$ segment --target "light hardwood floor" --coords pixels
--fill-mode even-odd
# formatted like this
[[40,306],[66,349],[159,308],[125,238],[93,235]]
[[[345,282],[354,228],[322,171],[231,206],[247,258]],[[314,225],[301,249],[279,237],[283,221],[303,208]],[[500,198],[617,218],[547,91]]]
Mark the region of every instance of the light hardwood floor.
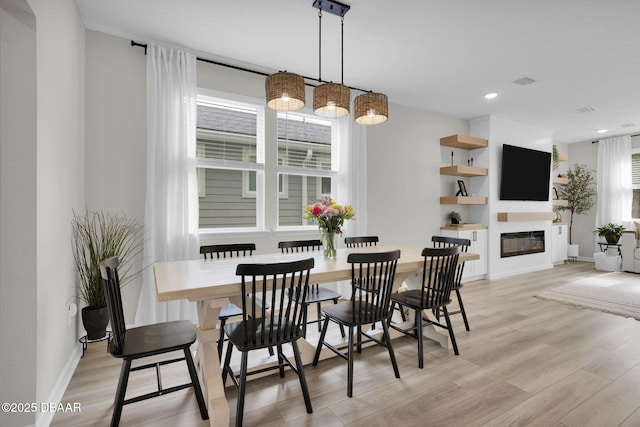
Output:
[[[321,361],[317,367],[305,366],[314,412],[306,414],[297,376],[290,372],[281,380],[277,375],[251,381],[247,390],[244,421],[246,426],[401,426],[506,426],[510,425],[563,426],[640,426],[640,321],[541,300],[534,297],[539,292],[598,272],[591,263],[573,263],[538,272],[496,280],[468,283],[462,290],[472,332],[466,332],[460,316],[453,316],[460,355],[425,341],[425,369],[417,369],[417,345],[414,339],[404,337],[393,340],[401,376],[400,380],[394,377],[386,349],[379,346],[365,349],[355,362],[354,398],[346,397],[346,363],[338,358]],[[83,412],[74,414],[56,414],[52,426],[89,426],[109,424],[121,361],[106,354],[104,343],[93,343],[81,361],[64,396],[63,402],[81,403]],[[192,391],[188,390],[124,407],[121,426],[208,426],[200,418]],[[132,373],[128,395],[139,393],[142,387],[154,387],[153,372],[146,374]],[[179,365],[164,370],[163,380],[166,384],[186,378],[186,367]],[[236,392],[231,386],[227,391],[233,415]]]

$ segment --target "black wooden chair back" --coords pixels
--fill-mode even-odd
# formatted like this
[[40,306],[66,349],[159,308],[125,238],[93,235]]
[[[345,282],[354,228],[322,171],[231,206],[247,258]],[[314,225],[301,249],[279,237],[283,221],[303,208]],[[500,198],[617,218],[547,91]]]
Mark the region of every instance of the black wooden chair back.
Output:
[[216,259],[224,258],[228,258],[244,256],[251,256],[256,249],[255,243],[237,243],[233,244],[205,245],[200,246],[200,254],[204,255],[204,260],[208,258],[213,259],[215,255]]
[[321,240],[317,239],[311,240],[284,241],[278,243],[278,247],[282,253],[292,253],[303,252],[316,251],[322,249],[322,244]]
[[362,247],[367,247],[376,246],[379,241],[378,236],[358,236],[354,237],[345,237],[345,244],[347,248]]
[[104,285],[104,290],[112,332],[112,338],[110,344],[110,353],[114,355],[122,354],[126,332],[126,325],[124,315],[120,287],[120,282],[117,269],[119,265],[119,259],[115,256],[102,262],[100,267]]
[[[314,265],[314,258],[285,263],[265,264],[239,264],[235,273],[241,276],[243,298],[242,303],[243,314],[242,315],[243,335],[246,340],[243,345],[252,348],[259,348],[276,345],[298,339],[302,334],[302,327],[304,319],[302,307],[309,291],[309,271]],[[267,304],[256,304],[256,301],[266,301],[273,309],[267,310]],[[286,298],[290,294],[298,296],[297,298]]]
[[[432,236],[433,246],[437,248],[442,248],[446,247],[459,246],[461,252],[466,253],[471,244],[470,239],[457,238],[440,236]],[[463,262],[458,264],[456,269],[454,281],[454,289],[460,286],[462,281],[462,277],[465,263]]]
[[420,305],[423,307],[437,307],[447,304],[450,300],[450,295],[454,285],[460,249],[459,245],[443,248],[427,248],[423,249],[422,254],[424,258],[422,292]]
[[392,293],[397,263],[400,256],[400,250],[390,251],[391,252],[373,253],[353,253],[348,255],[347,261],[351,264],[352,272],[352,296],[351,300],[353,315],[361,318],[353,320],[362,324],[388,320],[392,315],[390,297]]

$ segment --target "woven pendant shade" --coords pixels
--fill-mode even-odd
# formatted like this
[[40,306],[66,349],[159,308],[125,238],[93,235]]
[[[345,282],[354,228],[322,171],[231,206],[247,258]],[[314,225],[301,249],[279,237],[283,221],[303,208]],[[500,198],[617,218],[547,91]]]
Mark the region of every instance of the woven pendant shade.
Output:
[[272,109],[278,111],[293,111],[303,108],[305,103],[305,84],[302,76],[284,71],[270,75],[266,78],[265,83],[267,106]]
[[386,95],[379,93],[368,92],[358,96],[354,99],[355,121],[356,123],[364,125],[373,125],[385,122],[388,118],[388,99]]
[[313,108],[315,114],[322,117],[333,118],[343,117],[348,115],[350,110],[350,89],[346,86],[334,83],[324,83],[314,88],[313,95]]

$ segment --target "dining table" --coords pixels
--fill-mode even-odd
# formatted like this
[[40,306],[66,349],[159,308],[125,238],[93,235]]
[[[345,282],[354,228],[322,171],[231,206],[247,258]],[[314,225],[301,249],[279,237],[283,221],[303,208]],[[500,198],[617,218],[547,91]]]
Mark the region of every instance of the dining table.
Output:
[[[159,262],[153,264],[158,301],[185,300],[194,302],[197,307],[198,322],[196,326],[197,336],[197,349],[196,358],[200,378],[203,383],[203,391],[208,408],[210,426],[229,426],[230,410],[225,394],[225,385],[222,381],[221,367],[216,344],[220,336],[218,317],[221,309],[231,301],[237,305],[241,305],[242,292],[241,277],[236,274],[237,265],[248,263],[269,263],[286,262],[314,257],[314,267],[310,270],[309,284],[345,281],[351,279],[351,265],[347,261],[348,254],[358,252],[365,253],[390,251],[400,249],[401,255],[397,264],[393,290],[397,290],[401,287],[416,288],[421,284],[424,258],[421,254],[424,247],[415,245],[399,244],[397,245],[381,245],[370,247],[337,249],[335,258],[325,258],[322,251],[291,253],[286,254],[280,253],[259,254],[245,257],[214,260],[194,260]],[[299,344],[303,364],[310,364],[313,360],[316,344],[301,338]],[[432,331],[430,337],[439,341],[441,345],[447,346],[448,336],[439,332]],[[462,252],[458,262],[470,261],[479,259],[479,254]],[[278,362],[271,357],[256,362],[260,364],[272,364]],[[321,358],[333,357],[334,353],[328,351],[322,353]]]

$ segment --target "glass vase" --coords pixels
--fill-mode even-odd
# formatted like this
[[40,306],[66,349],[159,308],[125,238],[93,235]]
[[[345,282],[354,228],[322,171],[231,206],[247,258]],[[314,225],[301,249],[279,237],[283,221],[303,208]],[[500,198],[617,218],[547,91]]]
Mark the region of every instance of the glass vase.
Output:
[[335,239],[336,233],[326,231],[322,231],[321,239],[323,246],[323,254],[325,258],[336,258],[336,252]]

